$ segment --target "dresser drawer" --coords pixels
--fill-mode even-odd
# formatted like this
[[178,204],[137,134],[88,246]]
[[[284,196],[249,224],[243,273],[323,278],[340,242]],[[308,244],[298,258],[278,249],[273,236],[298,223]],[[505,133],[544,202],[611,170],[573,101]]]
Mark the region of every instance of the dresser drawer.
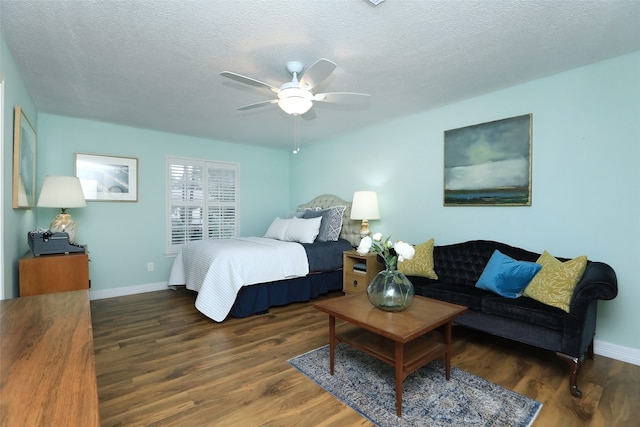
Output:
[[363,273],[348,272],[344,274],[343,291],[348,294],[353,294],[358,293],[365,292],[368,284],[367,275]]

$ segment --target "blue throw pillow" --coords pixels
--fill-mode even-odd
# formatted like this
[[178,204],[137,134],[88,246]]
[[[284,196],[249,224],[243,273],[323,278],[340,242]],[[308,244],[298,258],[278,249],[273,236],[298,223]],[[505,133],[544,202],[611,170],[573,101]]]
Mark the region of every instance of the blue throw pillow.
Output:
[[503,254],[499,251],[495,250],[476,284],[477,288],[488,290],[505,297],[510,298],[518,298],[529,283],[542,267],[541,265],[533,262],[519,261],[513,259]]

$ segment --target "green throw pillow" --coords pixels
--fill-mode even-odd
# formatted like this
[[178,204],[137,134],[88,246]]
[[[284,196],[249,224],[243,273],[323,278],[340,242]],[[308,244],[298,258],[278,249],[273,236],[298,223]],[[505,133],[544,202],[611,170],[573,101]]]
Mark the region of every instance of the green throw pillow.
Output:
[[417,276],[429,278],[436,280],[438,279],[434,269],[433,251],[434,249],[434,238],[414,246],[415,252],[414,257],[410,260],[403,260],[402,262],[398,262],[398,270],[406,275]]
[[581,278],[586,268],[587,262],[587,256],[582,256],[565,262],[561,262],[546,251],[535,261],[543,266],[542,268],[523,291],[523,295],[541,302],[545,304],[559,308],[568,313],[570,310],[570,303],[575,287]]

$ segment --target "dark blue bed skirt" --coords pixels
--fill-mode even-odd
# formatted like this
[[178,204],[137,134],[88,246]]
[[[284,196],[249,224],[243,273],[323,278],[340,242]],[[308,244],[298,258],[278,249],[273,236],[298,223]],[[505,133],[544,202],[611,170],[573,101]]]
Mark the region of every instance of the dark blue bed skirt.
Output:
[[328,292],[341,290],[343,286],[342,279],[342,270],[311,274],[304,277],[273,282],[246,286],[241,289],[231,310],[230,315],[238,318],[247,317],[255,314],[268,312],[269,307],[285,305],[294,302],[308,301]]

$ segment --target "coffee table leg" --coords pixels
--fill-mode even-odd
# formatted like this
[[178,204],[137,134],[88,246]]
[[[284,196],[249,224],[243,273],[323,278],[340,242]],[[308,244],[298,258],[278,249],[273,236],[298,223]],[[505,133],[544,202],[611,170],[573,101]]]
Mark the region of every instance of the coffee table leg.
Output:
[[330,315],[329,320],[329,335],[330,357],[330,375],[334,375],[334,367],[335,345],[335,316]]
[[403,352],[404,348],[403,343],[399,342],[395,342],[395,365],[396,387],[396,412],[398,417],[401,417],[402,409],[402,388],[403,378]]

